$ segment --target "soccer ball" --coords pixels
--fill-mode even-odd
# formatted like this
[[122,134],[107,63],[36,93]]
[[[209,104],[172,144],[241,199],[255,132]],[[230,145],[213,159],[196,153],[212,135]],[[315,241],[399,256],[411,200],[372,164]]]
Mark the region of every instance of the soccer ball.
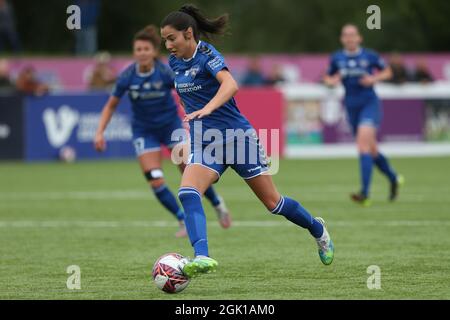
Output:
[[76,153],[75,149],[69,146],[63,146],[59,151],[59,156],[60,160],[67,163],[71,163],[75,161],[76,159]]
[[152,273],[153,279],[157,287],[165,292],[170,293],[176,293],[180,292],[185,289],[188,285],[190,281],[182,272],[182,270],[185,264],[188,263],[188,259],[177,253],[169,253],[160,257],[155,263],[153,267]]

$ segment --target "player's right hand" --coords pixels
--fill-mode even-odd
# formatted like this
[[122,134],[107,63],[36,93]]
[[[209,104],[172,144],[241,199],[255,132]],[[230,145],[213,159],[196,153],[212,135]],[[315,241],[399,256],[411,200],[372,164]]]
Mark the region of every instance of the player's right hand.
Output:
[[339,84],[341,80],[341,78],[339,74],[335,74],[337,75],[330,76],[326,76],[324,79],[325,86],[326,85],[330,87],[333,87]]
[[94,146],[97,151],[101,152],[105,150],[106,148],[106,142],[104,138],[104,135],[100,133],[98,133],[95,135],[94,142]]

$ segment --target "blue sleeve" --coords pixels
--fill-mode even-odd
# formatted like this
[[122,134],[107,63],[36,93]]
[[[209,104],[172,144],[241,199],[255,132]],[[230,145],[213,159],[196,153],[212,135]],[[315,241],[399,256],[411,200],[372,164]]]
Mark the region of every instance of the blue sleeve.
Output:
[[218,55],[210,55],[208,59],[205,64],[205,67],[208,72],[215,77],[216,77],[217,73],[224,69],[228,70],[228,68],[223,57],[222,56],[217,54]]
[[125,71],[119,76],[112,90],[111,96],[112,95],[118,98],[121,98],[125,93],[128,89],[129,78],[127,77],[127,73],[129,73]]
[[331,55],[329,66],[327,72],[327,74],[331,76],[337,73],[338,69],[336,60],[334,54],[332,57]]
[[386,64],[385,60],[378,55],[377,53],[373,52],[371,56],[371,62],[372,66],[379,70],[381,70],[385,69],[387,65]]

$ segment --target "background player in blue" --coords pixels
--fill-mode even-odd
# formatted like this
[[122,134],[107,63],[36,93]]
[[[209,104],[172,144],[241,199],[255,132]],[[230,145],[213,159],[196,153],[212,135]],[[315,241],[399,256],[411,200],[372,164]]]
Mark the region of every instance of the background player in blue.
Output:
[[[314,218],[295,200],[280,195],[275,186],[270,175],[264,173],[268,171],[267,164],[262,158],[252,163],[246,159],[243,163],[226,161],[230,151],[215,154],[215,162],[204,161],[202,154],[209,146],[207,141],[202,140],[199,149],[194,138],[199,136],[195,128],[197,124],[202,123],[202,130],[214,129],[223,132],[227,129],[252,129],[250,123],[239,111],[233,97],[239,88],[228,69],[222,56],[212,45],[200,40],[201,34],[206,38],[213,34],[223,34],[228,20],[227,14],[215,19],[207,19],[194,5],[184,5],[180,10],[170,13],[161,24],[161,34],[170,53],[169,64],[175,73],[175,87],[185,106],[186,116],[185,121],[189,121],[191,129],[191,151],[190,160],[184,172],[178,195],[186,214],[186,225],[189,237],[196,257],[184,266],[183,272],[189,277],[214,271],[218,265],[217,261],[209,257],[206,221],[200,197],[210,185],[218,180],[229,165],[242,177],[270,212],[282,215],[292,222],[308,230],[317,242],[321,261],[327,265],[332,262],[334,254],[333,244],[321,218]],[[250,136],[231,141],[237,142],[238,148],[260,145],[256,136]],[[214,143],[228,146],[229,142],[227,135],[222,141],[214,141]]]
[[[356,138],[359,154],[361,182],[361,192],[351,194],[351,199],[366,206],[370,205],[369,194],[373,163],[390,181],[390,192],[389,199],[392,201],[396,199],[399,185],[404,181],[401,176],[396,174],[385,156],[378,150],[376,134],[381,122],[382,114],[381,105],[373,87],[375,83],[389,79],[392,75],[392,71],[378,54],[360,46],[362,38],[357,27],[351,24],[347,24],[341,30],[341,42],[344,48],[332,55],[328,73],[324,79],[325,83],[330,86],[334,86],[342,82],[345,89],[345,97],[344,102],[351,127]],[[374,73],[375,68],[380,72]]]
[[[163,173],[161,169],[161,143],[170,149],[174,148],[178,141],[172,141],[172,132],[183,127],[177,111],[177,107],[171,92],[174,84],[173,74],[169,67],[160,62],[157,58],[161,42],[158,28],[154,26],[149,26],[134,35],[133,50],[136,62],[132,64],[121,73],[112,94],[103,109],[94,143],[97,150],[102,151],[106,148],[104,132],[122,96],[127,92],[131,102],[133,114],[132,124],[133,140],[141,168],[155,195],[162,205],[170,211],[178,220],[180,224],[180,228],[176,235],[178,237],[187,236],[184,221],[184,213],[178,204],[175,197],[165,183]],[[222,198],[217,195],[211,186],[205,194],[215,209],[222,227],[227,228],[231,225],[231,218]],[[180,169],[184,170],[185,164],[181,162]],[[187,138],[183,135],[182,140],[186,144]]]

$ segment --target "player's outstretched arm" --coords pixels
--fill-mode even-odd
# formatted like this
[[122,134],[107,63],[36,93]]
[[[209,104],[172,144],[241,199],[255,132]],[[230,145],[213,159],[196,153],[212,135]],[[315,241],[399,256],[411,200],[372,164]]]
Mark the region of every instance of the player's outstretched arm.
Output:
[[328,86],[333,87],[339,84],[341,80],[341,78],[339,74],[337,73],[333,75],[325,75],[323,79],[324,83]]
[[386,68],[381,71],[376,75],[377,81],[377,82],[381,81],[385,81],[391,79],[393,75],[392,70],[390,66],[387,66]]
[[363,85],[368,87],[372,86],[378,82],[389,80],[392,76],[392,71],[391,67],[388,66],[376,74],[374,75],[367,75],[361,78],[360,83]]
[[186,115],[184,121],[188,121],[197,118],[201,118],[210,114],[215,110],[222,106],[234,96],[237,92],[239,88],[237,83],[229,71],[223,70],[217,73],[216,78],[220,84],[219,90],[210,102],[201,109],[192,113]]
[[111,96],[108,100],[103,108],[98,126],[94,140],[94,146],[97,151],[104,151],[106,148],[106,143],[104,137],[104,132],[114,113],[120,100],[119,97]]

